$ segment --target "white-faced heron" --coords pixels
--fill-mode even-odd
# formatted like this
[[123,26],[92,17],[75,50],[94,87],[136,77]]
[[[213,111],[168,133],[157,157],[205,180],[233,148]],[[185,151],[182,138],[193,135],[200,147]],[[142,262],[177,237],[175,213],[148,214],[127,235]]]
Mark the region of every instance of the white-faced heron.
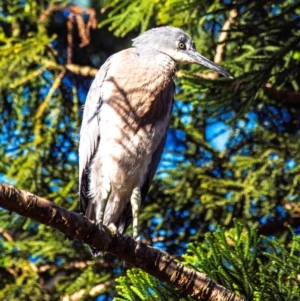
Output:
[[[168,26],[148,30],[133,40],[133,47],[119,52],[108,58],[97,74],[87,95],[80,134],[79,153],[79,176],[80,210],[89,219],[96,222],[100,226],[113,224],[122,234],[133,219],[133,237],[138,238],[138,215],[141,204],[145,198],[155,173],[162,154],[166,139],[166,133],[169,126],[174,93],[175,62],[182,63],[193,63],[205,66],[227,77],[232,76],[223,69],[196,52],[193,41],[185,32],[178,28]],[[97,255],[98,251],[91,246],[93,255]]]

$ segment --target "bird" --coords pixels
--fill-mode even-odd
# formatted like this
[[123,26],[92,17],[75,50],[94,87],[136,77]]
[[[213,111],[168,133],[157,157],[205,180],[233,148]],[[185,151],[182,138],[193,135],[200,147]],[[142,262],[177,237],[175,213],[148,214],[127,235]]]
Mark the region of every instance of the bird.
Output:
[[[176,69],[176,63],[189,64],[197,64],[209,68],[226,77],[233,78],[229,73],[197,52],[192,38],[180,28],[169,26],[163,26],[148,30],[133,39],[132,47],[121,51],[110,56],[98,71],[87,94],[79,137],[79,202],[80,212],[100,227],[112,225],[116,232],[123,233],[129,225],[133,223],[133,238],[138,240],[138,231],[139,211],[145,199],[159,164],[166,140],[174,98],[175,88],[174,80]],[[101,253],[95,247],[90,246],[92,255],[97,256]]]

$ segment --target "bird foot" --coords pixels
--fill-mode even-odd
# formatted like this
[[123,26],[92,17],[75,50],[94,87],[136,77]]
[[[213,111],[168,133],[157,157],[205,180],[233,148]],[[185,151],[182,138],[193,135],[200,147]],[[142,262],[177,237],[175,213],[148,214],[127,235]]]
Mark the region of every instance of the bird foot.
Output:
[[142,240],[140,236],[133,237],[133,238],[139,245],[142,241]]
[[115,224],[114,223],[110,223],[108,227],[112,232],[113,236],[114,235],[118,234],[118,230]]

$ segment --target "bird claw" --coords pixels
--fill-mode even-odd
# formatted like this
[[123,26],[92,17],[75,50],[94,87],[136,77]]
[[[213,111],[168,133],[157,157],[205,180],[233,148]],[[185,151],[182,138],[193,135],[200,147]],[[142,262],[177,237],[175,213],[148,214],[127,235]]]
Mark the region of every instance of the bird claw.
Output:
[[136,236],[138,237],[133,237],[134,239],[137,243],[137,244],[141,244],[142,240],[140,236]]
[[109,227],[109,228],[112,232],[113,235],[116,235],[118,232],[118,230],[115,224],[114,223],[110,223],[108,227]]

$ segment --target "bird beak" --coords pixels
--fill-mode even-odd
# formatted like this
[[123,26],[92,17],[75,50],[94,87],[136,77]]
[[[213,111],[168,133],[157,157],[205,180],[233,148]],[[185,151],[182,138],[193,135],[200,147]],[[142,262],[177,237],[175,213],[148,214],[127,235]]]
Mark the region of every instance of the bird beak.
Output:
[[191,62],[204,66],[217,72],[223,75],[232,79],[233,79],[233,76],[229,73],[213,62],[209,60],[194,50],[192,49],[188,51],[189,57],[190,57],[192,61]]

